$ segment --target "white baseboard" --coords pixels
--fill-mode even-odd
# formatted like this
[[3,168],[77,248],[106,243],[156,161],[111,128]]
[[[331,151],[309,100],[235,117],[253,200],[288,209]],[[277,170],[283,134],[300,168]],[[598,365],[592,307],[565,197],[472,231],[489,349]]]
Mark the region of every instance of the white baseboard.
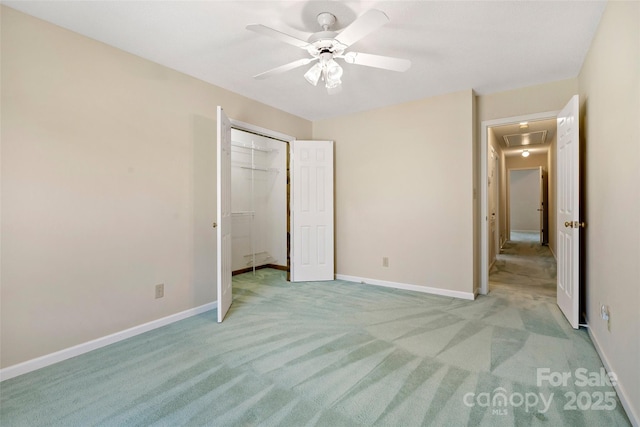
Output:
[[100,348],[175,322],[217,308],[217,301],[180,312],[118,332],[99,338],[71,347],[43,356],[1,369],[0,370],[0,381],[2,381],[22,375],[68,359]]
[[[622,383],[625,379],[618,376],[617,377],[616,385],[614,387],[617,393],[619,399],[631,423],[635,427],[640,427],[640,416],[634,410],[626,394]],[[601,360],[607,372],[616,372],[611,367],[605,354],[601,351],[601,347],[591,330],[591,328],[588,328],[588,333]]]
[[406,290],[420,292],[424,293],[470,300],[474,300],[475,298],[474,292],[464,292],[424,286],[372,279],[346,275],[337,274],[335,279],[353,282],[386,287]]

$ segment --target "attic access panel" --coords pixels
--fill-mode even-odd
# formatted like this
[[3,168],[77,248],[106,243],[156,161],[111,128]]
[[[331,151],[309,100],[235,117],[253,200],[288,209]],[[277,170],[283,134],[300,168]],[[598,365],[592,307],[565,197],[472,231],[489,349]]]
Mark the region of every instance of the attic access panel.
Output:
[[505,143],[507,147],[527,146],[534,145],[541,145],[546,142],[547,130],[541,130],[543,131],[538,131],[520,134],[512,134],[503,136]]

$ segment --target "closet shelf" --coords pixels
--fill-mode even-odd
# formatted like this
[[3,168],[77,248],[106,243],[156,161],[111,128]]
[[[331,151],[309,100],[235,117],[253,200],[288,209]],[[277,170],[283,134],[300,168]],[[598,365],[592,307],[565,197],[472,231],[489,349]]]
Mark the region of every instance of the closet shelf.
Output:
[[236,212],[232,212],[232,216],[251,216],[255,215],[255,211],[240,211]]
[[274,172],[278,173],[280,171],[276,168],[263,168],[247,166],[238,166],[242,169],[250,170],[254,171],[269,172]]
[[242,148],[247,149],[254,151],[267,152],[272,152],[277,151],[279,150],[267,148],[253,145],[248,145],[232,141],[231,145],[234,147]]
[[261,251],[263,252],[259,252],[243,255],[246,261],[246,265],[250,267],[253,266],[263,265],[267,263],[274,263],[278,261],[266,251]]

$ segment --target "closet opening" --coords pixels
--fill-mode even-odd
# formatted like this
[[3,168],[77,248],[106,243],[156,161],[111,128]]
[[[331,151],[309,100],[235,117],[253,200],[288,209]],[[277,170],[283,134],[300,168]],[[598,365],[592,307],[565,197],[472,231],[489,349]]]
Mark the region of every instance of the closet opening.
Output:
[[289,145],[287,141],[232,127],[231,134],[231,205],[232,211],[231,252],[232,275],[256,271],[262,268],[271,268],[287,271],[287,280],[290,279],[289,170]]

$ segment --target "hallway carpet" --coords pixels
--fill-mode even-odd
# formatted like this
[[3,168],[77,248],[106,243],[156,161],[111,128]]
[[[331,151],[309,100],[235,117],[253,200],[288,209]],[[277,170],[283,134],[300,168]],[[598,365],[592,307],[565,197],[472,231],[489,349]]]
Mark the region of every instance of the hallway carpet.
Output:
[[[288,283],[281,271],[263,270],[234,277],[234,302],[225,322],[218,325],[214,310],[1,383],[1,426],[178,426],[187,425],[238,426],[417,426],[424,425],[447,426],[626,426],[630,424],[610,385],[576,386],[576,371],[599,374],[602,365],[585,330],[572,331],[557,308],[553,298],[527,286],[526,274],[504,262],[498,278],[511,274],[518,276],[518,284],[492,282],[490,295],[470,301],[345,282]],[[550,384],[554,373],[571,373],[567,383]],[[546,368],[550,377],[538,378],[537,368]],[[606,398],[598,408],[593,405],[601,397]],[[539,280],[547,281],[550,270]]]

